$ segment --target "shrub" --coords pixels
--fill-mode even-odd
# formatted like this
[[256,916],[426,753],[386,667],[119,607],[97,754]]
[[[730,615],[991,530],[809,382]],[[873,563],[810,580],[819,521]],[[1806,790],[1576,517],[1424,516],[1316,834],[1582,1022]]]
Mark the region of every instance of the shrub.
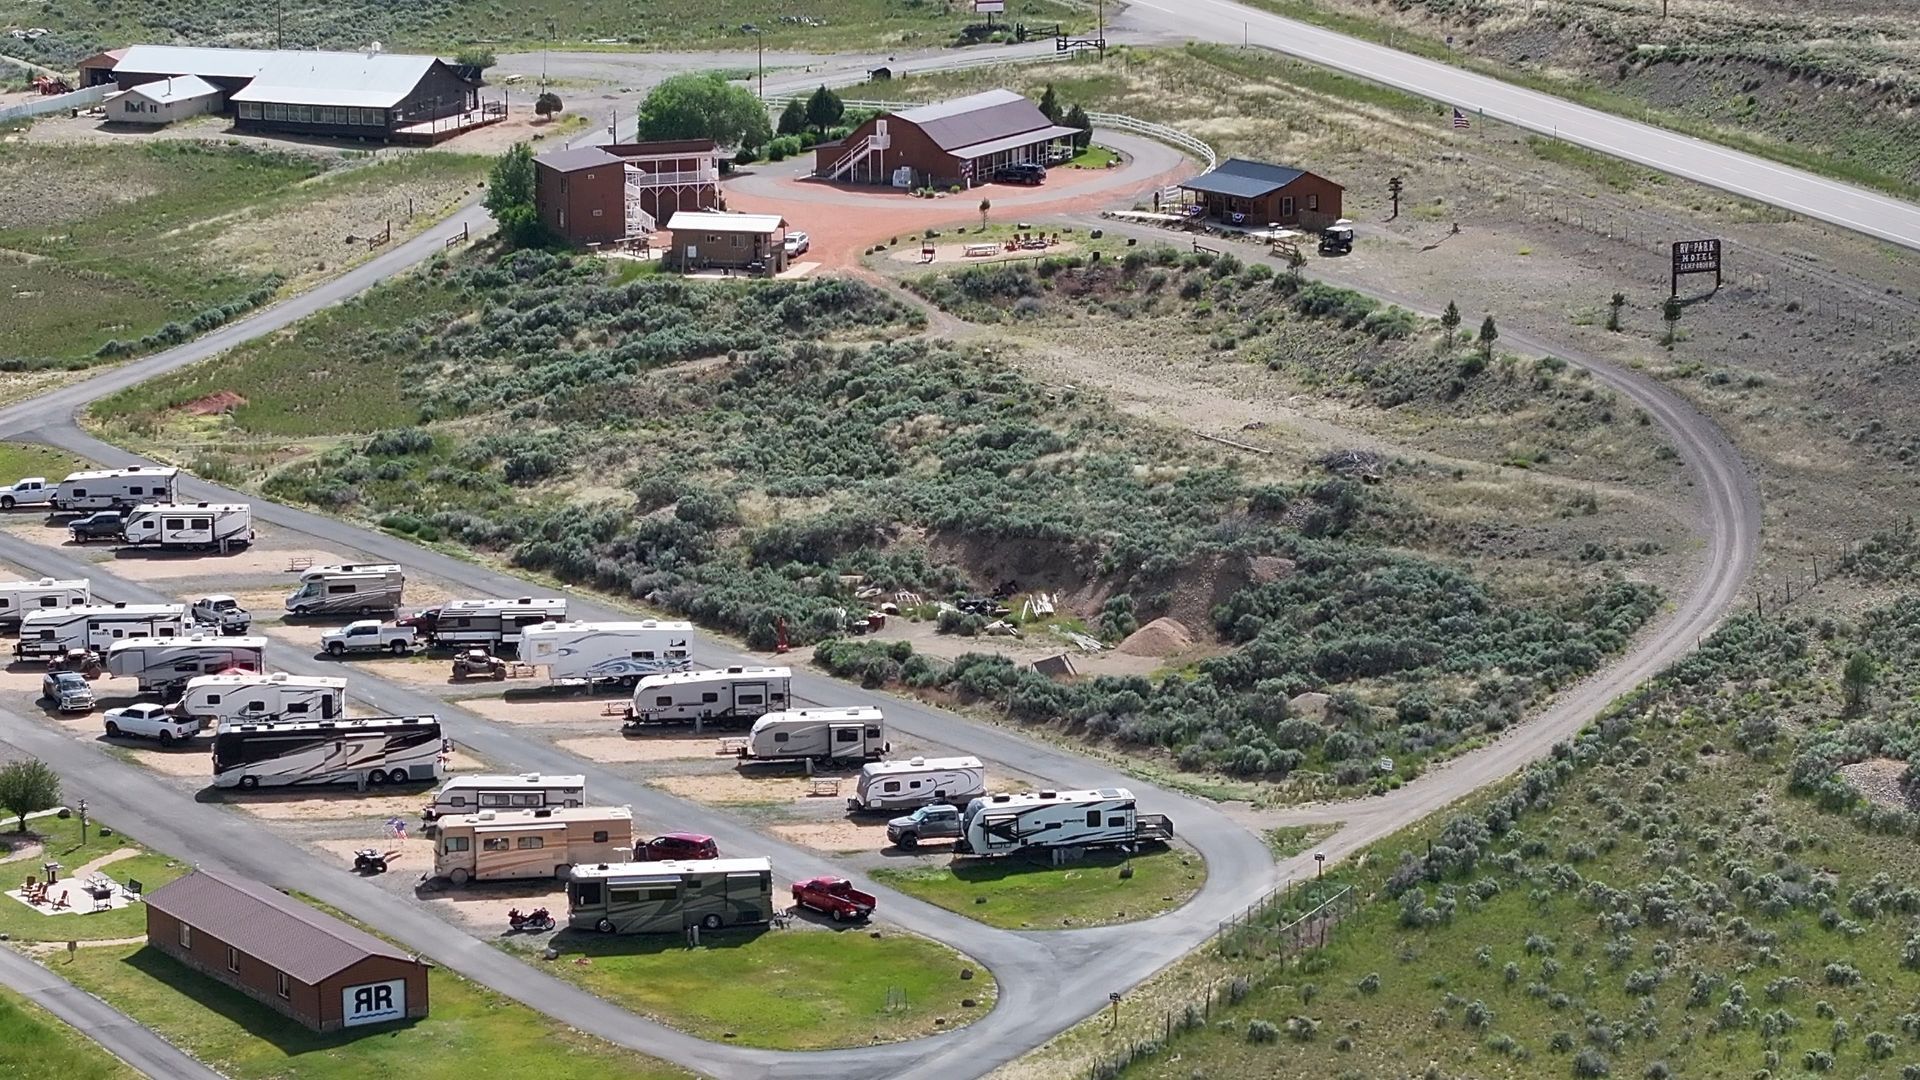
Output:
[[1268,1021],[1256,1019],[1248,1023],[1246,1030],[1246,1037],[1249,1042],[1260,1044],[1266,1044],[1276,1042],[1279,1037],[1279,1030],[1277,1026]]
[[1610,1062],[1604,1055],[1592,1048],[1581,1051],[1575,1058],[1573,1064],[1573,1073],[1576,1077],[1587,1078],[1605,1077],[1610,1075]]

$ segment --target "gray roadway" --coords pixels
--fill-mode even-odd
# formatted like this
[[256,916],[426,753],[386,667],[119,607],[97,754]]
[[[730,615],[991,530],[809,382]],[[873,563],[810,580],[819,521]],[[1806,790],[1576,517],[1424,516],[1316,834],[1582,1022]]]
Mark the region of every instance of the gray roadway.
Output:
[[0,981],[25,995],[59,1019],[67,1023],[145,1075],[170,1080],[221,1080],[220,1075],[98,998],[77,988],[53,971],[8,948],[0,947]]

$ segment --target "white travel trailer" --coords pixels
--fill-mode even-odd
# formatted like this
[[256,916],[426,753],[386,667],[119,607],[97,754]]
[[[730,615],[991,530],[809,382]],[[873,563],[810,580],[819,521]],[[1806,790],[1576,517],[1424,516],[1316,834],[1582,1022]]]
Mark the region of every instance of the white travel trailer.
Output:
[[110,605],[83,605],[30,612],[21,620],[20,639],[15,648],[16,656],[44,658],[61,655],[72,649],[87,649],[102,653],[116,641],[131,638],[165,638],[185,634],[191,624],[183,604],[140,605],[117,603]]
[[226,549],[249,545],[254,538],[250,504],[200,504],[186,505],[139,505],[129,513],[122,527],[125,543],[177,549]]
[[559,623],[567,620],[568,602],[564,597],[523,598],[512,599],[457,600],[426,609],[399,622],[417,627],[431,645],[447,647],[479,646],[491,649],[519,645],[525,627],[551,622]]
[[436,717],[430,716],[385,716],[346,720],[264,724],[226,724],[216,730],[213,745],[213,786],[251,789],[260,787],[352,783],[364,786],[444,779],[446,744]]
[[392,612],[399,610],[404,589],[404,573],[397,564],[344,564],[311,568],[303,572],[300,585],[285,601],[286,611],[298,615]]
[[278,721],[329,720],[345,716],[346,679],[275,673],[269,674],[252,673],[202,675],[188,680],[180,700],[172,708],[176,715],[194,719],[209,727],[227,723],[262,723]]
[[264,668],[265,638],[194,634],[160,638],[129,638],[111,643],[104,655],[104,666],[110,675],[135,678],[142,692],[169,695],[183,688],[194,677],[234,671],[259,672]]
[[1132,793],[1123,787],[1078,791],[1046,791],[1018,794],[997,794],[973,800],[967,805],[955,851],[980,855],[1000,855],[1019,851],[1051,848],[1116,846],[1172,841],[1174,824],[1163,815],[1138,815]]
[[646,675],[690,669],[692,663],[690,646],[693,630],[689,622],[648,620],[631,622],[568,622],[528,626],[522,633],[520,660],[547,667],[553,682],[636,681]]
[[52,578],[42,578],[35,581],[10,582],[0,583],[0,625],[17,626],[26,614],[36,611],[66,608],[91,604],[90,583],[88,579],[59,580]]
[[939,801],[961,805],[986,793],[986,769],[978,757],[926,758],[916,757],[909,760],[883,761],[864,765],[859,776],[856,794],[849,802],[849,812],[873,811],[914,808]]
[[718,670],[674,672],[643,677],[636,686],[627,720],[629,727],[650,723],[693,723],[697,732],[707,722],[742,722],[756,719],[767,713],[787,710],[791,699],[791,669],[784,667],[731,667]]
[[537,773],[464,775],[450,779],[432,794],[429,803],[422,811],[422,817],[429,822],[444,815],[469,814],[481,810],[513,810],[581,807],[584,803],[584,777],[580,775],[548,775]]
[[136,467],[75,472],[64,478],[50,500],[53,510],[60,512],[129,508],[147,504],[167,504],[174,501],[179,470],[171,467]]
[[633,848],[632,813],[628,807],[583,807],[508,811],[487,810],[447,816],[439,822],[435,847],[434,876],[447,878],[458,887],[475,880],[500,880],[548,877],[565,882],[575,865],[631,859]]
[[738,752],[742,758],[757,761],[813,759],[826,763],[875,760],[889,750],[881,709],[872,707],[806,709],[766,714],[756,721]]

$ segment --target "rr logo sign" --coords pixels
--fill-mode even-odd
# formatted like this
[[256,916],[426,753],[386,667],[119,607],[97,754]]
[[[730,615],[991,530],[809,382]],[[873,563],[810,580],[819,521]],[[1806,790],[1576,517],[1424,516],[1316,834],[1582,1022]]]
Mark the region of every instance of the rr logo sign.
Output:
[[404,980],[392,980],[384,982],[345,987],[342,991],[343,1026],[354,1026],[402,1018],[406,1015],[406,988]]

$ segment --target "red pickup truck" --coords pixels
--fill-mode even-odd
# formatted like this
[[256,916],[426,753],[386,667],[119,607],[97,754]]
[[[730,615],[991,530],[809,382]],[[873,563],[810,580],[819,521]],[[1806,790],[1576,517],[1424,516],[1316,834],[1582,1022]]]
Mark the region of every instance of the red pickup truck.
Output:
[[847,879],[823,876],[794,883],[792,893],[795,904],[829,915],[836,923],[869,918],[877,905],[875,897],[854,888]]

